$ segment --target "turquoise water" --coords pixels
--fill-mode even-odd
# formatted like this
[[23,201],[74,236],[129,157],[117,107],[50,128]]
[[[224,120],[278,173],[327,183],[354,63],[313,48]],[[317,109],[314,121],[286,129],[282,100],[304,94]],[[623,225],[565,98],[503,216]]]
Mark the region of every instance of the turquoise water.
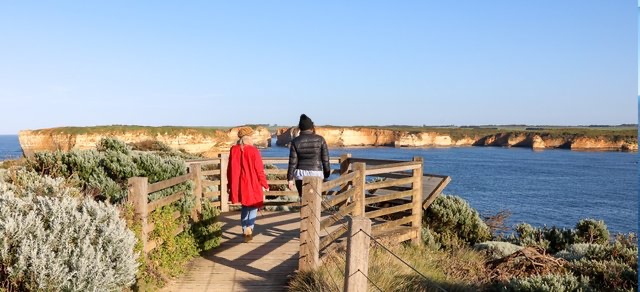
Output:
[[[546,224],[572,228],[578,220],[584,218],[604,219],[612,232],[638,232],[638,153],[612,152],[581,152],[565,150],[534,151],[522,148],[470,147],[460,148],[429,148],[425,149],[407,148],[340,148],[330,149],[330,156],[338,156],[343,153],[351,153],[355,157],[386,159],[410,159],[414,156],[422,156],[425,160],[425,172],[452,176],[452,181],[443,193],[458,195],[468,200],[473,207],[486,214],[506,209],[512,212],[509,224],[524,222],[539,226]],[[0,136],[0,160],[22,155],[16,134],[9,136]],[[275,147],[262,150],[264,157],[288,157],[288,148]]]

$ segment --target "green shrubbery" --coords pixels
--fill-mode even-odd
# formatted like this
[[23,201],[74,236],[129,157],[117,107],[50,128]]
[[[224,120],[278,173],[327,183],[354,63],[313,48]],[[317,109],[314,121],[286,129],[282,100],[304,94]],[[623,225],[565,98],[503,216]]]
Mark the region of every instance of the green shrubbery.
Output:
[[491,236],[489,228],[480,217],[477,211],[469,206],[468,202],[459,197],[455,196],[444,195],[438,197],[429,207],[424,213],[423,224],[429,229],[434,241],[445,247],[459,246],[465,244],[472,244],[489,240]]
[[[126,195],[127,179],[136,176],[144,176],[149,178],[149,184],[185,174],[187,169],[183,159],[174,157],[164,157],[155,153],[132,151],[131,147],[120,141],[110,138],[105,138],[100,141],[96,150],[79,150],[67,152],[38,152],[28,162],[28,167],[38,173],[58,177],[74,179],[79,181],[81,189],[87,194],[96,196],[99,200],[106,199],[113,203],[120,203]],[[155,200],[179,191],[190,191],[192,187],[189,183],[184,183],[149,195],[149,200]]]
[[556,275],[552,274],[550,275],[540,276],[536,275],[525,278],[515,278],[506,283],[499,283],[491,290],[509,292],[511,291],[516,292],[581,292],[594,291],[589,285],[589,281],[588,277],[577,277],[571,274]]
[[552,227],[545,226],[541,228],[537,228],[525,223],[516,225],[515,230],[516,232],[510,236],[507,240],[515,244],[523,246],[536,246],[541,247],[552,253],[560,251],[575,243],[596,243],[603,244],[609,242],[609,233],[604,222],[591,219],[582,219],[576,225],[576,229],[572,229]]

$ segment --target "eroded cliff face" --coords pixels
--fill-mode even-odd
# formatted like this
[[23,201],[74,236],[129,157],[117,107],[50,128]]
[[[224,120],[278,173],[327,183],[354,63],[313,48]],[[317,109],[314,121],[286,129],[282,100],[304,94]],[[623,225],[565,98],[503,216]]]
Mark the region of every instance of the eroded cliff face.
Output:
[[[449,133],[440,133],[435,131],[421,132],[414,132],[367,128],[320,128],[316,128],[316,133],[324,137],[329,146],[338,147],[370,146],[419,147],[481,146],[522,147],[537,149],[554,148],[560,148],[578,150],[607,150],[638,151],[638,143],[631,143],[606,137],[568,137],[562,138],[532,133],[519,133],[507,132],[484,136],[472,134],[465,136],[452,137]],[[297,135],[297,128],[280,128],[276,133],[278,146],[288,146],[289,142]]]
[[[239,128],[233,128],[226,130],[217,130],[206,133],[193,129],[185,128],[176,133],[152,133],[143,130],[125,131],[102,131],[95,133],[67,133],[54,129],[26,130],[19,132],[19,139],[21,147],[25,156],[29,156],[36,152],[62,150],[62,151],[92,149],[96,148],[97,143],[103,138],[112,137],[128,143],[136,143],[153,140],[162,142],[174,149],[181,150],[194,154],[200,154],[210,158],[221,152],[227,151],[237,140],[237,133]],[[271,133],[265,127],[257,127],[254,136],[254,144],[259,147],[270,147]]]

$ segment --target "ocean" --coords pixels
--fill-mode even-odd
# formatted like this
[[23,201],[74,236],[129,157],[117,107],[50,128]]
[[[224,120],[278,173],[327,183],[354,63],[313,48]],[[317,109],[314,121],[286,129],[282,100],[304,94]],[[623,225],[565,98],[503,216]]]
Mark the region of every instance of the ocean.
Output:
[[[638,153],[616,152],[584,152],[565,150],[553,150],[535,151],[523,148],[477,147],[440,148],[334,148],[330,149],[330,156],[338,156],[344,153],[350,153],[355,157],[386,159],[410,159],[414,156],[423,156],[425,161],[425,173],[439,174],[451,176],[452,180],[443,193],[461,196],[484,215],[493,214],[501,210],[509,210],[512,214],[507,223],[511,225],[524,222],[537,226],[573,227],[580,219],[589,218],[604,220],[611,232],[638,232]],[[0,160],[22,156],[17,135],[0,135]],[[288,157],[288,148],[274,147],[261,150],[264,157]]]

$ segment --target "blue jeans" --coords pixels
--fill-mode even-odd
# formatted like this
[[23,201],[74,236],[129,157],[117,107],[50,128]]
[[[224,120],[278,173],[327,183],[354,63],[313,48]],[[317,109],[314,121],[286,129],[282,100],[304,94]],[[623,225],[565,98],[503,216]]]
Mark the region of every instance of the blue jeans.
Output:
[[244,234],[246,228],[249,227],[253,230],[254,229],[255,221],[257,216],[257,212],[258,208],[252,207],[242,206],[241,213],[241,220],[242,230]]

